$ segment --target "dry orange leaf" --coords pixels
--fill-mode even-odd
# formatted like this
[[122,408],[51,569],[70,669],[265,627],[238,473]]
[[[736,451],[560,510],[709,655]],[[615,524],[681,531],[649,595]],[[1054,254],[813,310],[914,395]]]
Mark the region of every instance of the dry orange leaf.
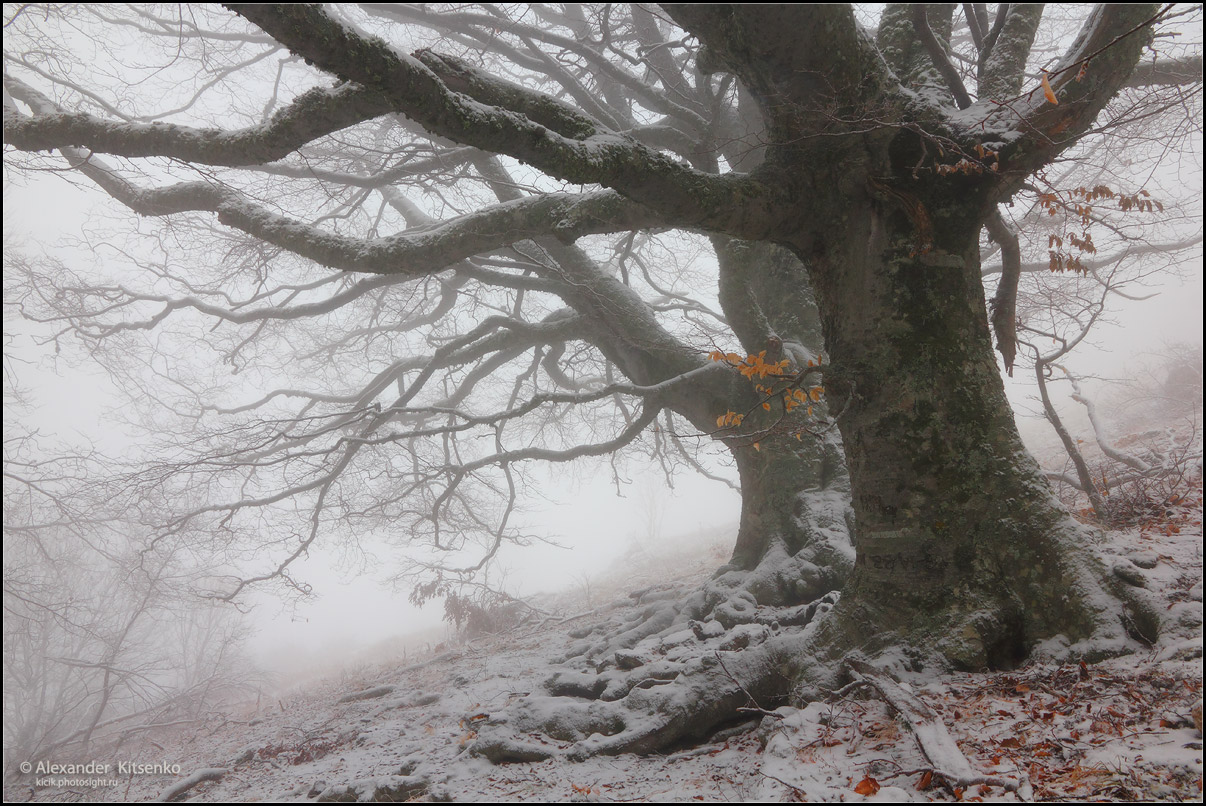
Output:
[[880,790],[881,786],[874,778],[867,776],[854,787],[854,791],[858,794],[866,796],[875,794]]
[[1059,102],[1049,82],[1047,73],[1044,71],[1041,79],[1041,83],[1046,100],[1054,105],[1058,105]]

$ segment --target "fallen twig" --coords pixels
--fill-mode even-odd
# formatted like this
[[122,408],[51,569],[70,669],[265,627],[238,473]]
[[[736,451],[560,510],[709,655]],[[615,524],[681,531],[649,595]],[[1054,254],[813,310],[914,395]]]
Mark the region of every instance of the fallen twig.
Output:
[[184,779],[169,787],[157,798],[155,802],[171,802],[176,800],[187,791],[203,782],[220,780],[227,770],[223,768],[207,768],[196,771]]
[[757,713],[777,719],[784,719],[783,715],[760,707],[753,696],[737,678],[727,669],[719,652],[713,652],[725,674],[747,697],[752,706],[738,707],[738,712],[752,712]]
[[997,786],[1016,793],[1021,785],[1015,780],[980,775],[976,772],[950,735],[941,719],[922,701],[902,688],[899,684],[885,673],[860,660],[849,660],[848,664],[852,670],[878,692],[912,732],[923,755],[931,765],[932,772],[952,787],[965,788],[976,785]]

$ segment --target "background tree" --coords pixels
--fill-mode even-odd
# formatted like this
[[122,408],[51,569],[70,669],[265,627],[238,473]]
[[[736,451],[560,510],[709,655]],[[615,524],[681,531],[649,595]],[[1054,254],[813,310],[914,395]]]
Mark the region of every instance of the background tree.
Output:
[[[615,729],[607,707],[590,712],[579,731],[613,724],[588,750],[653,748],[726,718],[751,694],[770,697],[828,680],[847,650],[909,645],[922,655],[969,668],[1017,663],[1037,642],[1059,636],[1082,653],[1153,638],[1156,625],[1139,598],[1083,561],[1083,533],[1058,506],[1017,437],[992,350],[981,275],[980,231],[1010,242],[998,209],[1069,149],[1128,118],[1183,101],[1198,56],[1148,48],[1193,11],[1153,6],[1098,6],[1056,59],[1033,50],[1044,7],[966,5],[960,42],[954,5],[889,5],[871,34],[842,6],[437,7],[365,5],[338,13],[313,6],[230,6],[227,12],[23,7],[8,24],[4,138],[31,168],[63,165],[145,218],[149,248],[104,240],[140,271],[138,280],[30,272],[20,302],[29,315],[80,338],[155,410],[163,446],[130,478],[168,511],[162,538],[200,533],[231,568],[244,568],[248,545],[268,549],[258,569],[214,587],[228,599],[269,580],[302,590],[289,568],[323,534],[379,532],[428,541],[436,585],[481,568],[508,538],[526,461],[563,461],[642,446],[668,461],[701,467],[702,437],[714,437],[736,464],[744,506],[730,571],[681,607],[652,607],[646,620],[582,650],[596,656],[692,618],[729,628],[754,621],[794,627],[726,664],[685,667],[670,693],[567,681],[563,690],[657,706],[666,718],[653,727]],[[993,317],[1007,367],[1014,360],[1012,303],[1021,252],[1006,249]],[[667,230],[705,233],[719,269],[714,301],[696,292],[712,283],[677,259],[702,242]],[[1137,80],[1144,103],[1110,108],[1111,99]],[[210,366],[173,358],[201,349],[221,358]],[[144,388],[138,362],[169,385]],[[847,490],[858,530],[851,550]]]
[[[37,757],[82,758],[158,729],[198,724],[234,696],[245,696],[257,677],[241,651],[242,628],[235,612],[190,596],[188,583],[197,572],[175,546],[157,552],[152,540],[139,541],[140,524],[105,499],[124,497],[103,482],[85,482],[87,476],[97,477],[96,457],[39,445],[39,437],[8,430],[5,441],[4,500],[4,635],[3,642],[5,775],[16,775],[18,763]],[[6,388],[6,406],[19,405]]]

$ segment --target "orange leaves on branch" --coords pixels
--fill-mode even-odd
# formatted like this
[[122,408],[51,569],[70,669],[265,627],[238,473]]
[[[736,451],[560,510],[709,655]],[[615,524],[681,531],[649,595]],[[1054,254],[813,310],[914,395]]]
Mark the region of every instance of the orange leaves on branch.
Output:
[[939,164],[935,166],[935,172],[939,175],[948,175],[959,173],[969,176],[982,174],[986,168],[996,172],[1000,167],[998,152],[980,143],[975,143],[973,148],[979,160],[971,159],[969,155],[952,164]]
[[1088,274],[1088,269],[1077,256],[1065,254],[1053,250],[1049,252],[1049,270],[1053,273],[1062,273],[1066,271],[1072,271],[1079,274]]
[[1123,195],[1116,197],[1120,209],[1126,212],[1134,209],[1140,212],[1146,212],[1150,213],[1154,211],[1163,212],[1164,208],[1161,202],[1151,199],[1149,194],[1146,190],[1141,190],[1137,193],[1129,196]]
[[1092,241],[1092,237],[1090,231],[1083,231],[1083,236],[1078,238],[1074,232],[1068,234],[1070,244],[1083,253],[1095,254],[1097,250]]
[[956,173],[962,173],[966,175],[980,174],[984,170],[983,166],[978,163],[966,159],[962,159],[958,162],[950,165],[940,164],[936,166],[936,172],[940,175],[948,175]]
[[[767,351],[743,357],[736,353],[726,353],[720,350],[714,350],[709,355],[710,360],[725,363],[735,368],[751,381],[756,391],[764,397],[760,404],[762,409],[769,412],[773,410],[774,398],[781,397],[785,414],[803,406],[810,418],[813,414],[813,406],[808,404],[820,402],[825,392],[824,387],[798,388],[810,370],[805,370],[798,374],[792,371],[790,358],[768,363],[766,359]],[[717,429],[736,428],[742,424],[746,415],[730,410],[716,418]],[[824,356],[818,356],[817,361],[810,360],[806,363],[809,369],[818,368],[824,361]],[[793,433],[799,441],[802,433],[797,431]],[[757,442],[751,444],[757,450],[761,450]]]
[[[789,412],[798,407],[810,402],[814,403],[819,402],[823,395],[824,391],[823,387],[818,386],[807,390],[796,388],[788,389],[783,391],[784,406],[785,410]],[[812,406],[807,407],[807,412],[810,416],[812,412]]]
[[1065,230],[1064,235],[1054,234],[1049,235],[1049,270],[1057,273],[1067,271],[1088,274],[1088,269],[1077,255],[1063,250],[1065,242],[1081,254],[1095,254],[1097,250],[1089,230],[1093,222],[1094,205],[1103,200],[1113,200],[1121,212],[1162,212],[1164,208],[1161,202],[1152,199],[1145,189],[1129,195],[1117,192],[1105,185],[1098,185],[1091,188],[1078,187],[1068,191],[1052,191],[1040,193],[1037,200],[1040,207],[1046,210],[1049,216],[1054,216],[1062,211],[1077,218],[1082,228],[1081,234]]
[[717,419],[717,428],[735,427],[740,426],[745,416],[731,410],[726,412]]
[[[1115,201],[1119,210],[1126,212],[1162,212],[1164,208],[1161,202],[1154,200],[1146,190],[1140,190],[1133,194],[1126,194],[1118,192],[1105,185],[1098,185],[1091,188],[1079,187],[1066,191],[1052,191],[1040,193],[1038,197],[1038,204],[1052,216],[1056,215],[1061,209],[1074,214],[1080,219],[1083,226],[1089,227],[1095,203],[1106,199]],[[1061,196],[1066,196],[1066,202]]]
[[756,376],[762,380],[768,376],[777,377],[783,376],[787,371],[790,365],[790,359],[785,359],[772,363],[766,361],[766,350],[762,351],[756,355],[749,355],[744,358],[735,353],[723,353],[718,350],[709,354],[709,358],[714,361],[722,361],[736,368],[746,377],[752,379]]

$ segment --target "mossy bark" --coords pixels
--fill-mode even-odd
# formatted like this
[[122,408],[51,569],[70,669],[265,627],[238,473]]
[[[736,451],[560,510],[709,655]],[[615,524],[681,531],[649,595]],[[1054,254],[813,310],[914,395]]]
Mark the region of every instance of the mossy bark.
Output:
[[[857,524],[855,566],[836,614],[845,645],[870,650],[904,644],[929,650],[961,668],[1008,667],[1020,661],[1036,643],[1061,635],[1069,643],[1124,639],[1117,609],[1083,545],[1087,535],[1060,506],[1020,441],[992,350],[980,272],[978,244],[980,218],[974,194],[944,193],[942,185],[917,183],[908,193],[882,199],[868,193],[860,205],[847,205],[842,228],[820,242],[810,233],[812,270],[833,365],[826,383],[845,443]],[[920,234],[915,204],[923,207],[932,232]]]
[[842,586],[852,566],[851,535],[853,514],[848,505],[849,483],[838,439],[810,439],[808,443],[778,436],[754,448],[747,445],[734,449],[742,491],[742,509],[738,536],[730,565],[746,570],[755,568],[775,543],[781,543],[788,554],[809,561],[802,568],[802,578],[777,601],[764,604],[786,605],[807,602]]
[[[738,467],[742,494],[742,506],[739,533],[730,565],[743,570],[754,569],[774,546],[780,543],[788,554],[804,561],[800,566],[803,577],[770,604],[785,605],[809,601],[842,586],[853,563],[850,542],[852,512],[848,507],[849,481],[839,434],[824,421],[825,405],[817,402],[812,417],[801,407],[786,413],[780,399],[768,398],[769,411],[762,409],[760,395],[746,417],[740,436],[727,440]],[[823,352],[820,316],[804,265],[788,250],[770,243],[741,241],[718,236],[713,238],[719,261],[719,298],[727,318],[745,351],[753,355],[765,351],[769,363],[788,358],[797,371]],[[821,384],[820,376],[810,376],[809,385]]]

